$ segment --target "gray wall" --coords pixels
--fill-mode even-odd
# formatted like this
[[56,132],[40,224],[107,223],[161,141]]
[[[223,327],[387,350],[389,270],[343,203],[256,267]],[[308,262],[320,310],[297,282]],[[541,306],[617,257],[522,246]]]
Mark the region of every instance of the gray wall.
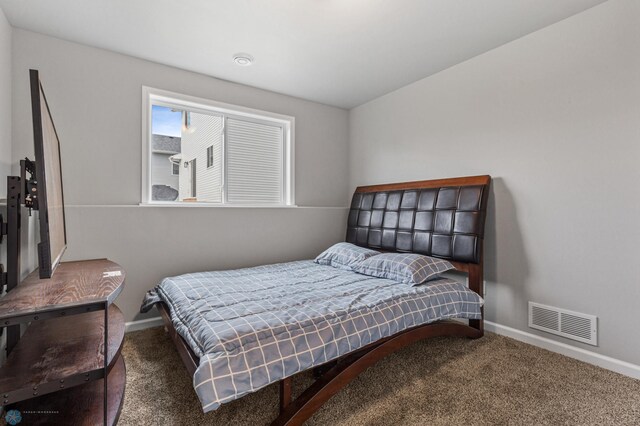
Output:
[[560,338],[555,339],[640,365],[640,343],[637,320],[640,286],[638,282],[638,242],[640,238],[640,166],[640,1],[618,0],[608,2],[356,108],[350,111],[350,186],[384,182],[484,174],[494,175],[486,246],[487,320],[536,334],[542,334],[527,328],[527,300],[535,301],[599,316],[600,346],[595,348]]
[[65,202],[70,205],[127,205],[140,203],[141,170],[141,85],[292,116],[296,117],[296,203],[305,206],[343,206],[346,198],[348,114],[345,110],[228,82],[127,56],[60,40],[15,28],[13,35],[14,61],[14,162],[32,152],[31,129],[28,89],[28,68],[39,69],[62,145],[65,186]]
[[[107,257],[122,264],[128,273],[127,286],[117,303],[123,308],[127,321],[135,318],[143,294],[163,277],[191,271],[246,266],[269,262],[308,258],[344,237],[348,180],[347,158],[348,111],[236,84],[110,52],[63,41],[16,28],[13,33],[13,137],[13,162],[33,153],[28,77],[28,68],[39,69],[61,142],[68,235],[68,250],[63,260]],[[153,87],[292,116],[296,117],[296,203],[306,208],[255,209],[224,207],[139,207],[141,178],[141,85]]]
[[[3,178],[11,173],[11,131],[12,125],[11,121],[12,99],[11,78],[12,50],[11,52],[12,36],[12,29],[5,17],[3,12],[0,8],[0,177]],[[0,199],[5,198],[6,194],[6,185],[4,179],[0,184]]]

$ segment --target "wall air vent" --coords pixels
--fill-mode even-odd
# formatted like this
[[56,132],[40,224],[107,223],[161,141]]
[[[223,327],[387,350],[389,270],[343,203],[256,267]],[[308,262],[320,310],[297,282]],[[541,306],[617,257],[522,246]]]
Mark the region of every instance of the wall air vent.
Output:
[[567,338],[592,345],[597,346],[597,317],[595,316],[570,311],[563,309],[532,302],[529,302],[529,327],[561,336]]

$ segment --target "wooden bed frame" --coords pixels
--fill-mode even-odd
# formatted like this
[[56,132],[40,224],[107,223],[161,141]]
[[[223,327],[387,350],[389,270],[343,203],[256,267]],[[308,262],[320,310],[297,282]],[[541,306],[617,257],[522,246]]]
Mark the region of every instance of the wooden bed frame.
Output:
[[[472,338],[482,337],[484,333],[483,319],[469,320],[468,325],[458,321],[440,321],[408,329],[394,335],[381,339],[331,362],[313,369],[316,380],[296,399],[292,400],[292,377],[280,380],[280,416],[272,422],[272,426],[286,425],[290,426],[302,424],[314,414],[323,404],[365,370],[384,357],[417,341],[428,338],[444,336],[454,336]],[[491,178],[486,176],[478,176],[409,182],[357,187],[354,198],[359,194],[411,190],[461,188],[469,186],[482,188],[478,211],[480,215],[478,226],[480,230],[475,249],[477,262],[458,260],[454,257],[447,257],[457,270],[468,274],[469,289],[483,296],[483,234],[487,203]],[[193,376],[200,360],[173,327],[167,305],[159,302],[157,306],[165,324],[165,328],[171,337],[189,373]],[[379,246],[371,246],[379,250]]]

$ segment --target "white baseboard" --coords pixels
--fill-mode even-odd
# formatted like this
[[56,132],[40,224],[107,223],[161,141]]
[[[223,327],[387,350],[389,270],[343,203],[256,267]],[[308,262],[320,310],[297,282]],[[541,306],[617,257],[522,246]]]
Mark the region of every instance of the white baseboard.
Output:
[[[594,365],[640,380],[640,366],[570,345],[492,322],[485,320],[485,330],[491,332],[501,335],[557,353]],[[163,322],[161,317],[154,317],[147,319],[129,322],[125,323],[125,332],[138,331],[154,327],[162,326]]]
[[594,365],[640,380],[640,366],[590,351],[516,329],[487,321],[485,321],[485,330],[501,335],[557,353]]
[[163,325],[163,321],[161,317],[154,317],[150,318],[136,321],[126,322],[125,325],[125,333],[143,330],[149,328],[161,326]]

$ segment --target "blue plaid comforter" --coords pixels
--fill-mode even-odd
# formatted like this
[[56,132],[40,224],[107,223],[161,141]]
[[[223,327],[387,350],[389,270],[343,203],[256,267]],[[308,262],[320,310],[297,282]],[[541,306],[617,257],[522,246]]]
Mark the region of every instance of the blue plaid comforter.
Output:
[[372,277],[315,263],[309,260],[235,270],[193,273],[165,279],[146,295],[141,310],[148,311],[154,303],[163,301],[168,305],[174,327],[201,359],[193,378],[193,384],[205,412],[213,410],[223,404],[297,373],[330,361],[378,340],[415,326],[447,318],[462,318],[479,319],[483,299],[454,280],[442,278],[414,287],[391,280]]

